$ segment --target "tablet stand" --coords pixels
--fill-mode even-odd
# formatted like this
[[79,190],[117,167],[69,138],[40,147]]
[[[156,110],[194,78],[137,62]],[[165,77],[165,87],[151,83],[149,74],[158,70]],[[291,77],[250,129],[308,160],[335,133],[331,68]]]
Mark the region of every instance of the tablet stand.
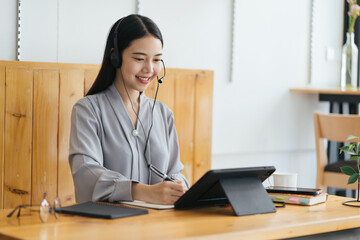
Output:
[[220,178],[219,183],[221,186],[234,211],[235,215],[239,216],[256,214],[276,212],[276,209],[272,201],[268,195],[259,178],[257,177],[243,177],[239,178]]

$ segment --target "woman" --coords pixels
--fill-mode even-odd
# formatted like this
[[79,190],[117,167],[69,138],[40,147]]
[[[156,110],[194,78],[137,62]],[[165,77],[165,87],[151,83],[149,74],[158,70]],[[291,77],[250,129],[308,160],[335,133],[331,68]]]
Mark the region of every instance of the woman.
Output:
[[[130,15],[119,20],[112,26],[107,41],[102,65],[99,73],[87,96],[81,99],[75,104],[72,112],[69,161],[74,181],[77,202],[94,201],[104,201],[139,200],[152,203],[167,204],[172,204],[185,192],[189,185],[186,179],[181,173],[183,167],[179,158],[179,149],[173,114],[163,103],[155,101],[146,97],[144,92],[153,79],[157,79],[162,67],[162,58],[163,39],[160,31],[154,22],[148,18],[140,15]],[[173,181],[165,181],[156,174],[156,170],[169,176]]]

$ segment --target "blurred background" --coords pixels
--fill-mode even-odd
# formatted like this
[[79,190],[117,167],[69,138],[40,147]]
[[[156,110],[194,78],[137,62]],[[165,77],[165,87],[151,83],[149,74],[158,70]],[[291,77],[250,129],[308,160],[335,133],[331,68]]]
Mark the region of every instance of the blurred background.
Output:
[[212,134],[212,168],[222,168],[273,165],[281,172],[298,172],[298,186],[315,188],[316,160],[312,111],[329,112],[329,103],[319,103],[317,95],[290,92],[289,88],[306,86],[335,87],[339,85],[340,77],[341,49],[343,42],[343,24],[344,0],[259,0],[255,1],[237,0],[81,0],[0,0],[0,60],[10,60],[97,64],[101,64],[106,38],[111,25],[120,18],[129,14],[138,13],[149,17],[155,21],[161,29],[164,39],[164,60],[168,68],[210,69],[214,71],[213,125]]

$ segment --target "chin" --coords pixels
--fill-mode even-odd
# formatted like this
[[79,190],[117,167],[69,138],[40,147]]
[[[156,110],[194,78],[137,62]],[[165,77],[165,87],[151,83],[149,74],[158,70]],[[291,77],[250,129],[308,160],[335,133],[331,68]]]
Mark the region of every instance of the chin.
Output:
[[148,85],[141,87],[140,87],[136,89],[140,92],[143,92],[148,88],[149,84]]

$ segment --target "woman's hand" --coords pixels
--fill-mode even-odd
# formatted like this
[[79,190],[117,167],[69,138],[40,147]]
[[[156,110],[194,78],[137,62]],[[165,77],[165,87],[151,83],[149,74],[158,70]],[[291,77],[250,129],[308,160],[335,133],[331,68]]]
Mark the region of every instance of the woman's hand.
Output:
[[177,180],[176,183],[170,181],[166,181],[152,185],[148,185],[137,183],[132,183],[132,195],[134,200],[138,200],[150,203],[161,204],[174,204],[178,198],[179,198],[188,190],[185,188],[181,180]]

